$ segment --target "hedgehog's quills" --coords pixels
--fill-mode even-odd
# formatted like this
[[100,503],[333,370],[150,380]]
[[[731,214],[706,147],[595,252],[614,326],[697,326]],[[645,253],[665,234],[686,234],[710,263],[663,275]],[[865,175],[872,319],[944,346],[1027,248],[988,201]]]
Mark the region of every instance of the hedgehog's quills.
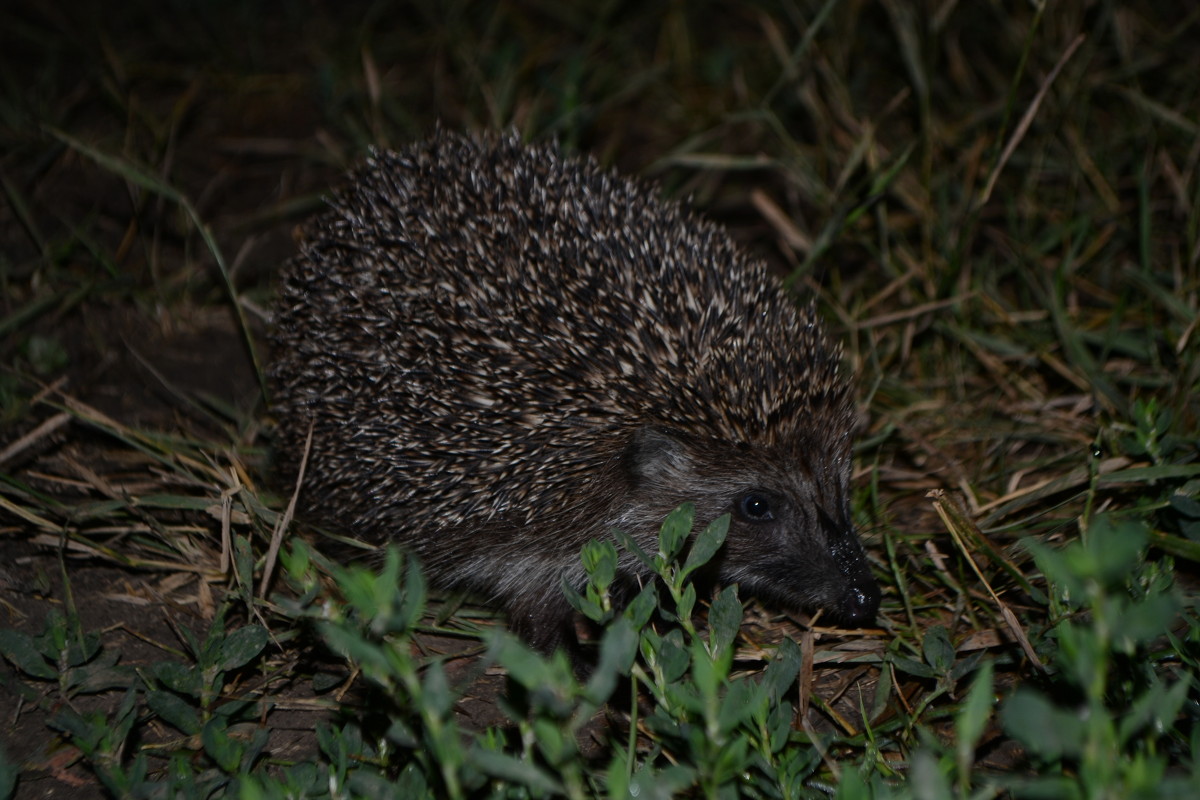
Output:
[[[307,225],[299,255],[285,267],[276,320],[272,378],[282,474],[293,475],[311,422],[315,429],[302,500],[311,515],[364,537],[401,542],[418,556],[433,584],[479,592],[504,605],[514,628],[535,646],[550,651],[570,629],[571,612],[559,587],[564,576],[579,589],[585,579],[577,556],[583,544],[618,527],[653,552],[662,518],[682,501],[694,501],[700,524],[729,511],[733,520],[714,577],[788,608],[820,608],[842,623],[867,624],[876,614],[880,595],[852,526],[848,504],[853,412],[849,390],[811,308],[798,309],[761,263],[745,256],[721,229],[586,160],[563,158],[553,146],[526,146],[514,137],[476,139],[440,133],[399,153],[375,153],[333,198],[330,210]],[[645,568],[625,557],[620,564],[629,583]]]

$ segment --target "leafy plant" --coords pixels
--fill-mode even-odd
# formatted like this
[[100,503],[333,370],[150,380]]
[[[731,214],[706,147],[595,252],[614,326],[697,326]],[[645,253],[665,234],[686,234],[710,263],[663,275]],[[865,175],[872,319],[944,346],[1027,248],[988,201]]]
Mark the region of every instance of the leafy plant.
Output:
[[[1193,708],[1200,695],[1194,672],[1187,669],[1186,650],[1172,632],[1180,622],[1189,622],[1187,637],[1196,637],[1196,618],[1180,619],[1181,601],[1172,587],[1170,563],[1146,563],[1144,554],[1149,531],[1144,520],[1103,515],[1091,521],[1080,540],[1059,551],[1032,542],[1028,543],[1052,587],[1052,615],[1059,620],[1050,634],[1057,640],[1053,692],[1020,686],[1003,706],[1002,719],[1006,731],[1025,746],[1041,773],[1038,778],[1013,783],[1021,795],[1075,798],[1144,797],[1190,797],[1195,790],[1198,769],[1195,718],[1181,728],[1179,716],[1189,698]],[[1172,762],[1182,766],[1183,774],[1168,776],[1166,767]]]
[[[227,674],[259,659],[268,640],[265,627],[250,624],[226,633],[223,609],[201,643],[188,629],[179,629],[194,658],[193,664],[160,661],[144,672],[117,665],[118,653],[101,647],[99,634],[83,632],[74,616],[50,614],[43,633],[34,638],[14,630],[0,630],[0,653],[29,678],[56,682],[61,704],[48,720],[81,753],[103,786],[116,797],[142,795],[150,784],[150,753],[162,747],[140,747],[131,757],[130,746],[140,738],[140,729],[149,719],[158,718],[185,735],[167,747],[174,752],[166,783],[208,793],[229,785],[232,777],[253,767],[267,741],[268,731],[252,722],[261,715],[256,700],[223,697]],[[124,690],[114,711],[91,711],[78,708],[74,696]],[[200,763],[213,767],[197,772],[185,752],[200,756]],[[35,703],[47,703],[36,692],[25,693]]]
[[[743,610],[733,586],[716,595],[709,610],[707,631],[698,627],[692,615],[698,598],[691,576],[719,550],[728,529],[728,517],[717,520],[691,539],[695,510],[687,504],[669,515],[661,528],[658,553],[646,555],[626,536],[620,542],[653,569],[661,582],[649,584],[622,610],[610,595],[618,552],[612,542],[590,542],[581,555],[590,579],[584,593],[571,596],[581,611],[604,628],[586,678],[580,678],[563,652],[545,658],[502,631],[492,635],[486,657],[504,667],[513,687],[504,705],[515,727],[515,739],[501,728],[470,735],[454,723],[453,709],[456,699],[439,660],[418,658],[413,642],[424,608],[424,584],[416,564],[390,549],[379,574],[359,567],[333,567],[333,578],[346,603],[309,608],[323,639],[378,687],[386,720],[382,739],[368,757],[357,727],[322,733],[322,749],[329,762],[323,769],[334,786],[378,786],[387,774],[398,774],[407,796],[587,797],[596,795],[665,797],[689,787],[709,798],[735,796],[749,779],[767,797],[802,797],[804,780],[820,762],[814,749],[790,747],[793,707],[783,699],[799,670],[800,651],[786,639],[761,676],[734,678],[731,669]],[[628,731],[623,743],[614,737],[609,765],[599,773],[579,749],[577,737],[627,677],[630,694]],[[311,586],[311,560],[301,545],[286,558],[287,572],[296,587]],[[293,772],[276,779],[256,778],[252,796],[279,797],[302,782]],[[347,769],[343,750],[357,754],[358,765]],[[639,698],[649,698],[649,713],[639,718]],[[355,743],[348,750],[337,744],[347,736]]]
[[94,693],[128,685],[132,674],[130,669],[118,665],[119,652],[102,648],[99,634],[82,630],[77,616],[54,609],[46,617],[42,632],[35,637],[10,628],[0,630],[0,653],[24,674],[32,678],[56,683],[60,697],[68,701],[76,695]]

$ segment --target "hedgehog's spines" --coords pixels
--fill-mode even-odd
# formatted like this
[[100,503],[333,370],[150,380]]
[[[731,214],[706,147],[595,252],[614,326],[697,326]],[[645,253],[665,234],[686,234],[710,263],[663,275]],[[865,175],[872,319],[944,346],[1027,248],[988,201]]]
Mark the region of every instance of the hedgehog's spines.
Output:
[[[398,153],[374,151],[334,196],[328,210],[305,228],[302,248],[285,270],[274,335],[276,356],[272,370],[284,468],[301,449],[310,418],[316,425],[306,493],[311,509],[334,521],[353,519],[360,535],[399,539],[417,550],[436,580],[478,587],[499,582],[498,594],[512,607],[508,569],[531,568],[541,591],[557,588],[534,564],[570,565],[582,542],[613,524],[649,521],[674,496],[708,491],[714,504],[741,486],[769,482],[794,505],[831,502],[838,487],[819,483],[826,462],[846,471],[852,412],[849,390],[811,304],[798,307],[760,262],[747,257],[723,231],[678,204],[657,199],[652,188],[619,177],[589,159],[562,158],[552,145],[523,145],[515,135],[471,137],[441,132]],[[660,470],[641,486],[626,454],[650,430],[681,456],[672,476]]]

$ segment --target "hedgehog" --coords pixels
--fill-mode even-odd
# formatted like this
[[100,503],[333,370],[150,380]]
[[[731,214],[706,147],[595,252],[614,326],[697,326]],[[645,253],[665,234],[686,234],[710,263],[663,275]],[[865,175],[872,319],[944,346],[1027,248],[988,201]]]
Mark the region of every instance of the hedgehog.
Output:
[[[849,505],[854,407],[839,351],[826,337],[811,300],[800,305],[759,259],[750,257],[719,227],[639,181],[618,176],[587,157],[565,157],[554,143],[525,145],[516,134],[466,135],[439,130],[432,137],[395,152],[374,151],[301,231],[299,252],[284,266],[275,314],[270,379],[278,428],[276,447],[281,476],[294,481],[311,430],[300,508],[316,520],[374,542],[398,542],[419,560],[431,584],[449,590],[466,590],[504,607],[513,630],[544,652],[569,643],[576,625],[562,583],[581,591],[587,579],[578,554],[585,543],[624,531],[647,552],[656,552],[658,528],[671,509],[691,501],[699,524],[730,514],[728,538],[711,566],[711,580],[789,610],[818,610],[845,626],[870,624],[881,598],[853,524]],[[623,553],[617,585],[635,588],[649,579],[645,565]]]

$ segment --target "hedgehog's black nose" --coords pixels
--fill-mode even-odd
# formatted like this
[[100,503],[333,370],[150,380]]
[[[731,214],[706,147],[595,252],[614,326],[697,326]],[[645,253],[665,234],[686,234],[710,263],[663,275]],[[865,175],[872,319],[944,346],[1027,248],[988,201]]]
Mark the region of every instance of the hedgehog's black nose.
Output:
[[852,585],[843,597],[840,611],[842,619],[846,624],[858,626],[867,625],[874,621],[880,602],[880,591],[877,584],[872,580],[867,583]]

